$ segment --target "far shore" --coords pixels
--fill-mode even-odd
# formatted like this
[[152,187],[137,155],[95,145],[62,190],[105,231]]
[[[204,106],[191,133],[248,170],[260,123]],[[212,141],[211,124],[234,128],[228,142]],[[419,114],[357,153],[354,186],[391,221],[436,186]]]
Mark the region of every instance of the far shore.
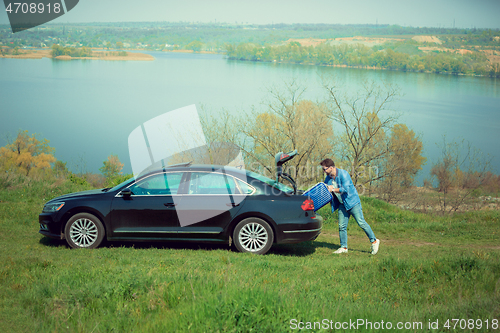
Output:
[[195,52],[192,50],[178,49],[180,50],[163,50],[163,52],[169,52],[186,53],[191,53],[208,54],[221,54],[220,52],[206,51],[199,51]]
[[116,51],[99,51],[93,50],[93,57],[73,57],[66,55],[58,56],[54,58],[51,53],[51,49],[33,50],[29,50],[23,49],[18,51],[22,54],[14,55],[0,55],[0,58],[32,59],[52,58],[60,60],[71,60],[82,59],[97,60],[120,61],[151,61],[156,59],[149,54],[130,52],[125,52],[128,54],[125,56],[118,56]]

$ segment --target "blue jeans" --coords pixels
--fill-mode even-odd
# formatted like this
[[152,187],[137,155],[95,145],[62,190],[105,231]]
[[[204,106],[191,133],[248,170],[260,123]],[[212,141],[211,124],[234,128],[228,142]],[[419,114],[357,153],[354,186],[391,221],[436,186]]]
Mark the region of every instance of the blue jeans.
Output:
[[363,216],[362,208],[360,203],[349,210],[346,210],[345,206],[342,203],[339,207],[339,228],[340,244],[342,248],[347,248],[347,228],[349,219],[352,214],[359,226],[363,229],[370,241],[370,242],[374,242],[376,239],[374,234],[371,228],[365,220]]

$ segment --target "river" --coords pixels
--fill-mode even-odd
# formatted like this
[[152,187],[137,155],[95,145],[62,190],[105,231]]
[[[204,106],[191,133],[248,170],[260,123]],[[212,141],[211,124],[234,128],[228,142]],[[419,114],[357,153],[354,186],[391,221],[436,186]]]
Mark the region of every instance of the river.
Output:
[[319,101],[326,96],[321,87],[320,76],[335,78],[347,91],[355,92],[366,81],[386,82],[399,86],[402,96],[391,107],[402,114],[400,120],[421,136],[428,161],[419,177],[419,181],[428,176],[431,165],[439,158],[440,149],[435,143],[441,143],[445,134],[448,141],[465,140],[492,158],[492,171],[500,174],[500,158],[498,144],[500,129],[500,81],[492,78],[430,74],[285,64],[227,61],[222,55],[148,52],[157,59],[153,61],[118,61],[84,60],[60,61],[49,59],[0,59],[0,144],[5,146],[7,134],[13,139],[19,129],[27,130],[49,140],[57,158],[68,163],[72,170],[97,172],[108,155],[116,153],[125,164],[124,172],[131,173],[127,142],[128,136],[134,128],[148,120],[166,112],[195,103],[199,111],[214,113],[224,109],[232,113],[248,111],[253,107],[262,109],[262,102],[269,98],[268,87],[281,85],[284,80],[296,79],[309,88],[303,97]]

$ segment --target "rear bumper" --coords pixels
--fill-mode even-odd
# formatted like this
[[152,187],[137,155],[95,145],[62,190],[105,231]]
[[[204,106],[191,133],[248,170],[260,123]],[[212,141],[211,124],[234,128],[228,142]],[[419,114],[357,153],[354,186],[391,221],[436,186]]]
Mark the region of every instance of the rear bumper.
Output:
[[317,214],[314,218],[302,218],[298,220],[288,221],[285,223],[279,225],[276,239],[276,243],[280,244],[287,243],[294,243],[313,240],[316,239],[321,232],[322,228],[323,218]]

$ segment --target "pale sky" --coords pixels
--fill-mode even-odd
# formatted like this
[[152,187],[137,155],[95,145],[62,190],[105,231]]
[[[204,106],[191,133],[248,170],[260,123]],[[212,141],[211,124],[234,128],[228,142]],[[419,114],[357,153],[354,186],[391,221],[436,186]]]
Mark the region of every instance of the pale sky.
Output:
[[[80,0],[76,7],[64,15],[51,22],[56,23],[121,22],[167,21],[174,22],[214,22],[266,24],[279,23],[377,24],[393,24],[417,27],[444,27],[477,28],[500,28],[500,0],[330,0],[174,0]],[[0,11],[0,24],[8,24],[6,11]]]

